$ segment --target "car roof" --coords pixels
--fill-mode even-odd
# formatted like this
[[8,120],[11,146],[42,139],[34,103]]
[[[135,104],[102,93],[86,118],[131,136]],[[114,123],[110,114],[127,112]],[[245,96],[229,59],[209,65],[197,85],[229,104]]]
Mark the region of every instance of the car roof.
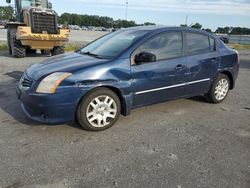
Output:
[[150,26],[139,26],[127,28],[123,28],[122,30],[128,30],[145,31],[154,32],[169,31],[173,30],[178,31],[185,31],[196,32],[212,36],[214,36],[213,34],[202,30],[189,27],[183,26],[184,27],[178,26],[180,27],[176,26],[162,26],[156,25],[152,25]]

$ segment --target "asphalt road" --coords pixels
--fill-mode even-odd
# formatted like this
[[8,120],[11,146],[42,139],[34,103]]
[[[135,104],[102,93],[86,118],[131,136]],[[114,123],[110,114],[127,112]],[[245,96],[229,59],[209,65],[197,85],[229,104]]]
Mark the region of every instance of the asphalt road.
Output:
[[[107,32],[95,31],[78,31],[72,30],[70,33],[70,39],[69,37],[70,42],[76,42],[80,41],[89,42],[95,40],[97,38],[101,37],[103,35],[107,34]],[[7,30],[3,29],[0,29],[0,41],[6,41],[7,39]]]
[[241,67],[235,90],[231,91],[228,97],[223,103],[215,105],[208,103],[201,97],[177,100],[133,110],[131,115],[127,117],[121,117],[116,125],[104,132],[87,132],[74,123],[50,126],[34,122],[28,119],[21,110],[20,105],[15,93],[15,86],[23,71],[31,64],[45,59],[48,57],[29,57],[22,59],[13,59],[4,54],[0,55],[0,187],[14,188],[19,187],[27,188],[40,187],[45,188],[49,187],[58,188],[70,187],[74,188],[83,187],[151,187],[186,188],[202,187],[221,188],[250,188],[250,68],[250,51],[241,52]]

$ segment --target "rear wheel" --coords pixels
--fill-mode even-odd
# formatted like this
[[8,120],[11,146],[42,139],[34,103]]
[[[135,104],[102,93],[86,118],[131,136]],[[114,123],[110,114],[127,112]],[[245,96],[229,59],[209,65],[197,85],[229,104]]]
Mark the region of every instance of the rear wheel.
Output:
[[58,46],[54,47],[51,51],[51,55],[53,56],[61,54],[63,54],[65,50],[64,51],[64,46]]
[[25,57],[26,55],[26,50],[24,46],[22,45],[20,40],[16,39],[16,34],[17,30],[16,28],[12,28],[11,30],[10,28],[10,35],[9,33],[10,39],[11,53],[13,57],[20,58]]
[[8,28],[7,33],[7,41],[8,45],[9,55],[12,55],[12,53],[10,41],[10,31]]
[[219,74],[219,75],[215,81],[214,82],[210,91],[208,95],[209,101],[213,103],[219,103],[223,101],[227,96],[230,88],[230,81],[227,75],[223,74]]
[[80,125],[85,129],[94,131],[98,131],[106,129],[112,126],[118,119],[120,114],[121,108],[120,100],[119,99],[117,95],[112,91],[106,88],[98,88],[86,95],[80,103],[77,110],[76,117]]

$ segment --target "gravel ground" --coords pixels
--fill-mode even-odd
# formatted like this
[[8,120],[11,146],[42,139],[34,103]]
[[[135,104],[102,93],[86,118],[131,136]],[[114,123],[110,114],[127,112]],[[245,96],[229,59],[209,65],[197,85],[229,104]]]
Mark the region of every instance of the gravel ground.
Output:
[[0,60],[0,168],[0,187],[14,188],[19,187],[27,188],[40,187],[45,188],[49,187],[58,188],[70,187],[74,188],[83,187],[151,187],[186,188],[202,187],[221,188],[250,188],[250,68],[250,51],[242,51],[241,56],[241,67],[235,90],[231,91],[228,97],[223,103],[216,105],[207,103],[201,98],[182,99],[133,110],[131,115],[127,117],[121,117],[116,125],[106,131],[98,132],[88,132],[81,129],[78,125],[73,123],[60,125],[50,126],[30,121],[21,110],[20,105],[15,93],[15,85],[23,71],[31,64],[48,58],[39,56],[20,59],[13,59],[1,53]]

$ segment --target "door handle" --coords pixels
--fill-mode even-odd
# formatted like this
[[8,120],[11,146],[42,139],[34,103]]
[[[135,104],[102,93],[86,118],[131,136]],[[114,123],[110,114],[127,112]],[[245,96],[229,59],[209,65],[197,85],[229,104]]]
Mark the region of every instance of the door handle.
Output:
[[217,58],[212,58],[211,62],[213,63],[217,62]]
[[178,65],[177,65],[175,69],[179,71],[182,70],[183,70],[184,66],[180,64]]

